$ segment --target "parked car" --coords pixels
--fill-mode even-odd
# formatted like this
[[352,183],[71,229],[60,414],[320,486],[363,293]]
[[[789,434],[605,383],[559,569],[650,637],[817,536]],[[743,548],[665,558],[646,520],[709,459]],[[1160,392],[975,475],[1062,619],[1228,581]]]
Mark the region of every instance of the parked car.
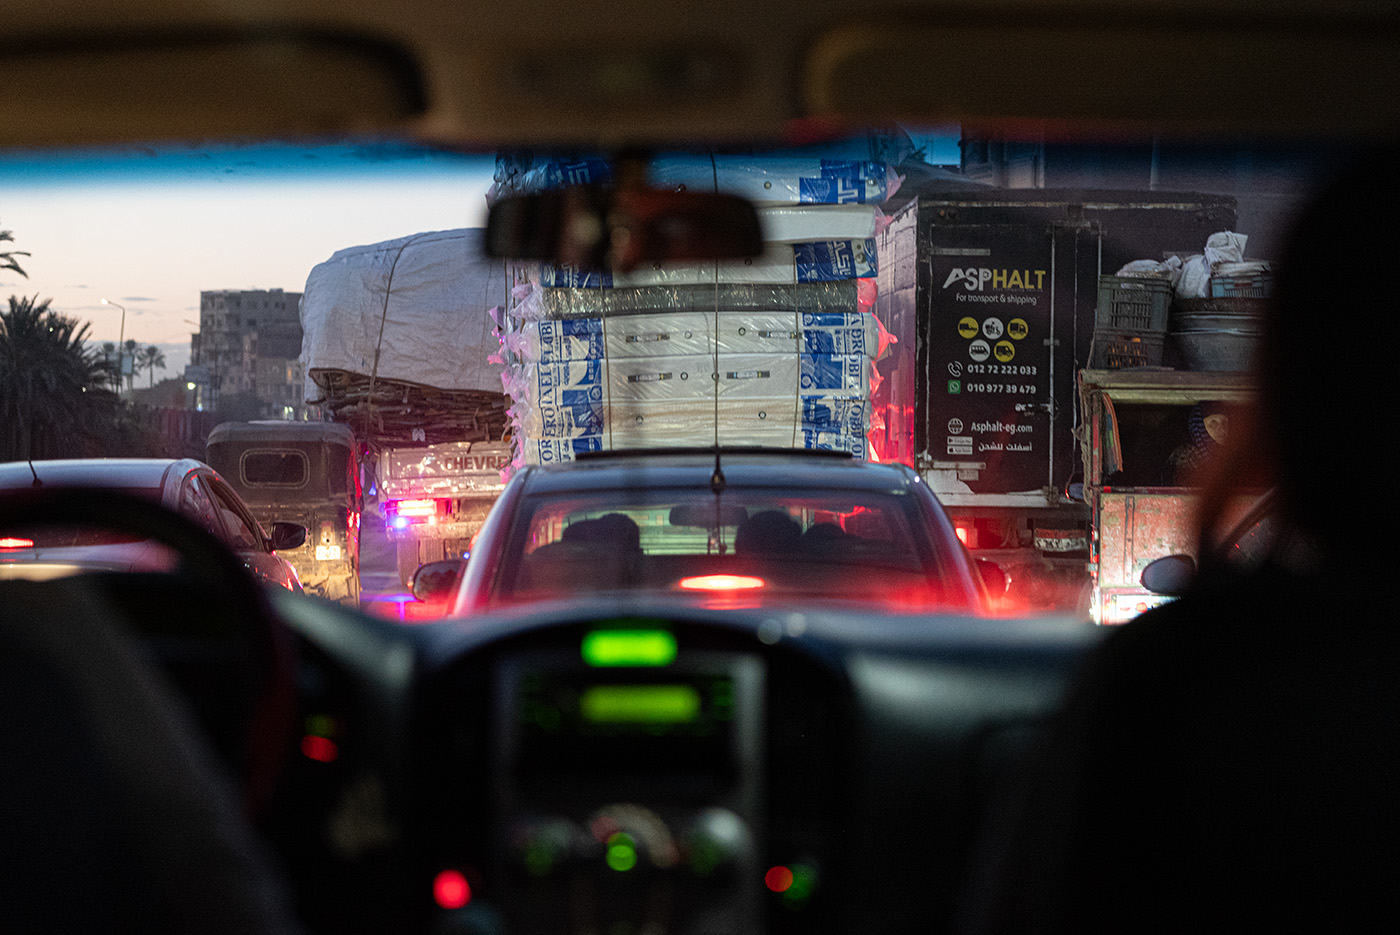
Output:
[[[250,571],[267,582],[296,592],[303,591],[295,569],[278,551],[297,549],[306,539],[306,527],[296,523],[273,522],[270,533],[264,531],[248,507],[216,471],[194,459],[77,459],[0,463],[0,499],[8,491],[22,491],[40,487],[78,487],[105,488],[151,499],[194,520],[240,556]],[[0,542],[0,578],[41,580],[86,571],[128,571],[169,570],[170,551],[153,542],[95,524],[87,528],[8,530]]]
[[284,549],[279,552],[296,570],[306,592],[358,607],[360,592],[360,521],[364,503],[354,433],[347,425],[333,423],[278,421],[220,424],[212,430],[206,444],[206,459],[241,497],[261,522],[289,521],[303,525],[310,531],[306,542],[294,549]]
[[734,606],[843,603],[899,611],[989,612],[988,579],[999,597],[1007,582],[992,563],[974,563],[936,498],[915,472],[904,466],[868,463],[837,452],[750,449],[714,450],[661,449],[605,452],[564,464],[523,468],[514,476],[485,523],[461,575],[451,576],[455,563],[425,564],[415,579],[415,592],[426,601],[445,600],[452,614],[467,615],[506,605],[615,593],[687,596]]

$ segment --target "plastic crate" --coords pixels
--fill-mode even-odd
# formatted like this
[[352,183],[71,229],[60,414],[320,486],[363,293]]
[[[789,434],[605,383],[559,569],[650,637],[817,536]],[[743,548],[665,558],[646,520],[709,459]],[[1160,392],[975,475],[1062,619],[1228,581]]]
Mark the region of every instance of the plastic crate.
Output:
[[1269,298],[1272,293],[1273,278],[1269,273],[1244,275],[1223,275],[1213,276],[1210,281],[1211,297],[1216,298]]
[[1133,332],[1096,331],[1093,340],[1091,354],[1091,367],[1095,369],[1128,369],[1138,367],[1161,367],[1165,338],[1164,334]]
[[1132,332],[1148,334],[1165,334],[1174,290],[1168,280],[1144,277],[1125,277],[1104,275],[1099,277],[1098,305],[1096,310],[1095,331]]

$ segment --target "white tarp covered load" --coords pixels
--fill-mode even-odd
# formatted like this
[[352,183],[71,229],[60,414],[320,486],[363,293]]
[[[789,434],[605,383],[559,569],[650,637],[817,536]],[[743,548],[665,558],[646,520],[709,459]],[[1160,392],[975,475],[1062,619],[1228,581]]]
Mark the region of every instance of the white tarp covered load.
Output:
[[325,397],[329,373],[338,372],[423,387],[501,393],[501,365],[488,360],[500,349],[488,310],[506,301],[505,270],[500,262],[484,259],[480,228],[422,233],[385,242],[340,250],[310,271],[300,308],[303,331],[302,360],[307,372],[306,397],[313,401]]

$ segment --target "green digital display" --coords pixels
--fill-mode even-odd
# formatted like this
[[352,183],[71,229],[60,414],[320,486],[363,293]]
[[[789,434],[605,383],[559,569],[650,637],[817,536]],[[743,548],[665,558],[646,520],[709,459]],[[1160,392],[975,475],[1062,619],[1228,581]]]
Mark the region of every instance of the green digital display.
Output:
[[669,665],[675,660],[677,653],[676,637],[668,631],[657,629],[611,629],[591,631],[584,636],[581,647],[581,654],[585,663],[594,667],[661,667]]
[[696,687],[689,685],[594,685],[585,689],[580,697],[580,711],[584,721],[593,724],[676,725],[693,723],[700,717],[702,698]]

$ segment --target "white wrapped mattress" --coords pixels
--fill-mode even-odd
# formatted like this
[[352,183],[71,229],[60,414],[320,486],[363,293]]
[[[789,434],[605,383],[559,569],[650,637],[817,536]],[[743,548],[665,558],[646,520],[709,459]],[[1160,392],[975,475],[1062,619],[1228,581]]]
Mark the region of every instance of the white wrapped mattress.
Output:
[[[883,202],[896,184],[896,174],[883,162],[850,158],[825,158],[797,153],[780,155],[754,154],[679,154],[660,155],[647,165],[648,184],[670,191],[717,192],[739,195],[757,204],[877,204]],[[525,171],[518,181],[521,191],[537,191],[581,184],[605,184],[613,182],[611,166],[603,159],[585,157],[573,159],[541,159]]]
[[525,360],[541,363],[575,360],[712,354],[717,347],[720,354],[787,353],[865,354],[876,359],[880,337],[875,316],[856,312],[807,313],[727,311],[712,313],[696,311],[526,322],[506,338],[506,348]]
[[[652,447],[709,446],[715,442],[713,430],[706,424],[705,431],[693,430],[688,434],[644,435],[630,436],[622,432],[601,436],[597,435],[568,438],[538,438],[526,435],[519,436],[522,461],[527,464],[548,464],[574,460],[577,453],[605,450]],[[845,451],[858,458],[865,457],[867,441],[864,435],[849,435],[805,429],[778,439],[763,433],[752,433],[746,429],[721,425],[719,443],[724,446],[755,445]]]
[[712,355],[686,355],[587,360],[540,363],[527,362],[508,375],[506,391],[515,401],[533,407],[547,408],[586,398],[604,400],[654,400],[785,397],[807,392],[836,396],[869,396],[872,360],[864,354],[720,354],[717,379]]

